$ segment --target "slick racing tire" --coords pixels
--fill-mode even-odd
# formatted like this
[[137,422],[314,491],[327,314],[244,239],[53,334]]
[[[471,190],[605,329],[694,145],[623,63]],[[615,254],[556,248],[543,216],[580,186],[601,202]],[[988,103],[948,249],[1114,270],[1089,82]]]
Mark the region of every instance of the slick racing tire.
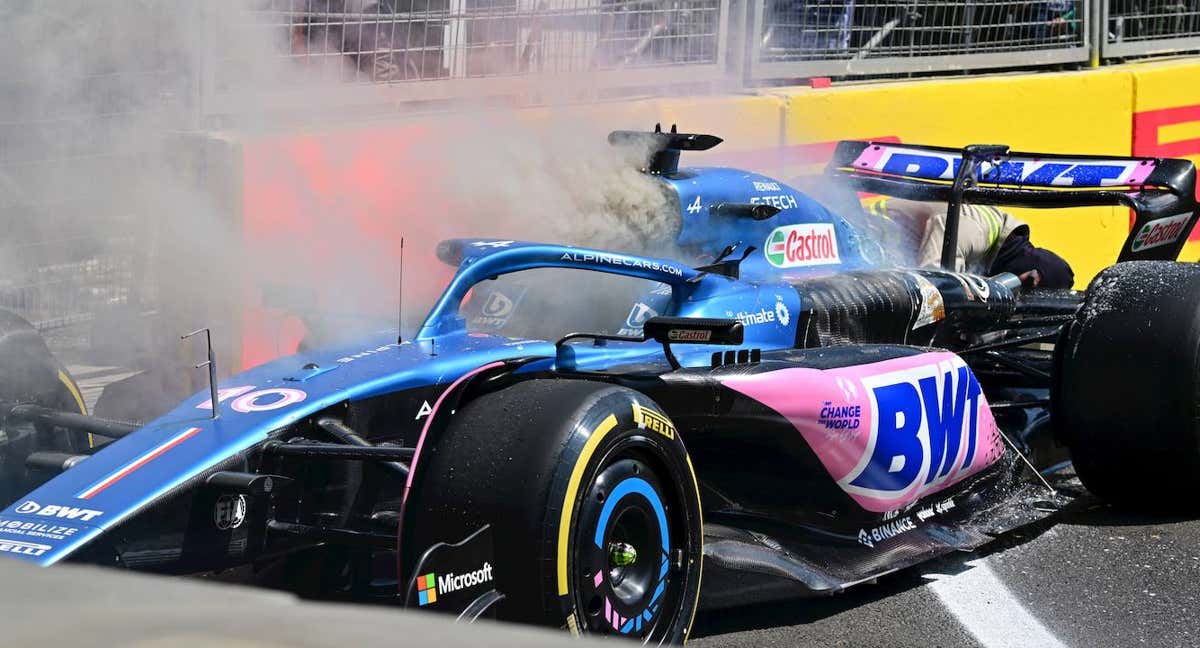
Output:
[[401,538],[403,564],[413,566],[421,552],[438,542],[457,542],[486,524],[491,525],[496,589],[505,596],[496,609],[501,620],[553,626],[584,634],[614,634],[653,644],[685,642],[691,627],[700,587],[703,536],[698,487],[686,450],[672,423],[649,398],[626,388],[579,380],[531,380],[479,397],[458,411],[432,448],[420,457],[418,480],[424,487],[413,486]]
[[6,505],[23,491],[21,483],[25,473],[24,460],[32,452],[39,449],[78,452],[88,447],[87,434],[50,432],[40,435],[32,423],[12,420],[7,417],[9,405],[29,403],[61,411],[87,413],[80,390],[66,369],[54,357],[34,327],[15,313],[0,309],[0,505]]
[[1055,349],[1060,370],[1054,384],[1053,413],[1057,435],[1070,449],[1079,479],[1096,495],[1118,506],[1148,510],[1176,510],[1196,507],[1195,493],[1200,492],[1200,266],[1173,262],[1149,261],[1121,263],[1104,270],[1092,281],[1083,304]]

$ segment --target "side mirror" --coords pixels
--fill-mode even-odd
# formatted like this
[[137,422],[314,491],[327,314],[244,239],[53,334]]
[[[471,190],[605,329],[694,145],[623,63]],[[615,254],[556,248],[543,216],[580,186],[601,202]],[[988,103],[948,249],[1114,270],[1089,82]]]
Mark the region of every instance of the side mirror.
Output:
[[651,339],[662,344],[668,361],[677,370],[680,366],[670,348],[671,343],[685,344],[742,345],[744,337],[744,326],[740,321],[733,319],[699,318],[687,318],[656,316],[644,321],[643,332],[645,339]]
[[570,341],[578,339],[609,340],[632,342],[642,342],[653,340],[662,344],[665,355],[672,368],[679,370],[680,366],[670,347],[671,343],[688,344],[726,345],[736,346],[743,344],[744,334],[744,325],[735,319],[699,318],[687,318],[656,316],[648,319],[643,323],[641,336],[627,336],[590,333],[571,333],[559,339],[556,343],[556,351],[561,354],[563,348]]
[[690,318],[656,316],[644,321],[643,332],[646,339],[651,339],[664,344],[674,343],[691,344],[741,345],[744,338],[744,328],[742,323],[736,319]]

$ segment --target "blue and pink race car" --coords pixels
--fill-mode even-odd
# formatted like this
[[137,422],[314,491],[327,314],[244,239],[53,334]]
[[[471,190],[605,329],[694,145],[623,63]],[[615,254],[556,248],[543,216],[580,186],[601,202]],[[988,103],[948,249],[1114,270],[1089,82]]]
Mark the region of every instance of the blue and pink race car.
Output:
[[33,331],[12,315],[0,319],[0,554],[48,567],[66,561],[173,574],[221,574],[324,598],[373,599],[473,618],[484,616],[659,643],[686,641],[697,608],[834,592],[947,552],[976,548],[1004,532],[1046,517],[1072,496],[1046,479],[1071,465],[1089,490],[1117,505],[1162,510],[1190,505],[1199,483],[1200,270],[1175,260],[1197,218],[1194,166],[1181,160],[1027,155],[996,146],[955,149],[843,141],[828,166],[827,181],[853,190],[947,203],[952,223],[964,203],[1054,208],[1124,204],[1136,220],[1116,262],[1082,292],[1031,289],[1013,275],[984,276],[941,269],[884,266],[862,229],[784,182],[742,170],[678,167],[680,152],[715,147],[716,136],[656,132],[613,134],[614,144],[648,147],[646,169],[674,199],[678,247],[706,260],[698,265],[620,252],[486,238],[446,240],[437,254],[458,270],[417,332],[384,332],[346,346],[302,352],[221,380],[143,426],[85,416],[76,386]]

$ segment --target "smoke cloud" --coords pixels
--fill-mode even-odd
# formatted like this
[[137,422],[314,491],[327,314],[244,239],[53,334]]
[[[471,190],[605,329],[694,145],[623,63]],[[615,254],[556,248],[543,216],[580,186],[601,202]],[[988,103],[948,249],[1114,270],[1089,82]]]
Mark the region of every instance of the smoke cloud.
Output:
[[[329,133],[374,119],[405,117],[397,113],[367,113],[342,101],[354,74],[332,74],[280,56],[295,35],[250,13],[250,2],[177,2],[166,0],[65,0],[57,3],[0,3],[0,52],[6,62],[0,84],[0,212],[6,235],[0,273],[0,302],[35,318],[98,313],[89,333],[109,364],[137,365],[150,358],[186,356],[174,335],[203,325],[242,325],[232,315],[247,296],[271,300],[275,286],[259,280],[291,265],[316,295],[338,295],[338,300],[283,299],[296,309],[387,312],[396,294],[395,272],[378,267],[395,263],[393,248],[372,232],[350,226],[338,228],[318,258],[297,258],[305,232],[281,232],[248,250],[238,215],[242,186],[216,178],[210,155],[215,142],[286,132]],[[509,112],[487,111],[483,99],[458,101],[456,117],[430,119],[423,147],[398,152],[389,168],[363,170],[363,182],[399,183],[409,188],[391,216],[421,224],[406,235],[406,250],[428,255],[440,238],[481,236],[552,241],[651,252],[674,234],[673,207],[656,182],[637,172],[644,152],[611,148],[603,139],[610,127],[644,127],[649,124],[559,124],[551,108],[538,123]],[[305,195],[316,190],[311,183],[295,182],[289,186],[295,200],[320,199],[327,223],[355,223],[351,200]],[[420,313],[435,291],[428,285],[446,275],[410,271],[411,312]],[[273,88],[289,89],[303,100],[280,104]],[[33,272],[61,261],[60,277]],[[217,331],[220,344],[232,346],[234,333]],[[53,281],[69,285],[56,293],[45,288]],[[140,325],[148,310],[155,326]],[[355,67],[346,56],[337,64]]]

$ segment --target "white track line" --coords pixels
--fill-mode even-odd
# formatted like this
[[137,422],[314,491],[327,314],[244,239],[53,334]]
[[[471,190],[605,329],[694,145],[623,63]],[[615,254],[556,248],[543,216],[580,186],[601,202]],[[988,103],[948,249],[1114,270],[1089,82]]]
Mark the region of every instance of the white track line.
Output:
[[939,598],[943,604],[974,637],[986,648],[1023,648],[1033,646],[1044,648],[1066,648],[1064,644],[1024,608],[983,560],[976,560],[966,563],[969,569],[956,575],[926,574],[926,578],[934,579],[929,587]]

